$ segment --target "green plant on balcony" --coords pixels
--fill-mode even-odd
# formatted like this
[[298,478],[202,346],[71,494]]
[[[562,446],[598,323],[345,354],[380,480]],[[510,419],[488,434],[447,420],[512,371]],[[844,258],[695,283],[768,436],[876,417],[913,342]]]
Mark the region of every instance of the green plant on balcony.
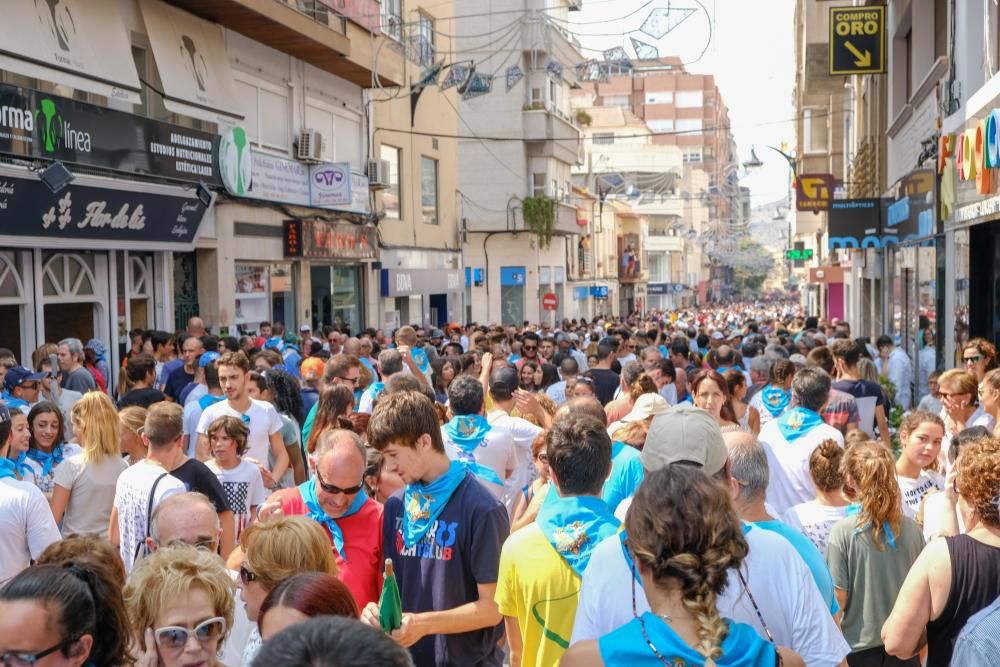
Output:
[[544,249],[550,245],[553,234],[556,203],[554,199],[544,196],[535,197],[531,196],[522,199],[521,206],[526,228],[538,237],[539,247]]
[[592,117],[589,113],[584,110],[577,111],[575,116],[577,124],[581,126],[590,126],[593,121]]
[[543,102],[539,101],[534,101],[532,102],[525,102],[522,106],[522,111],[535,110],[544,110],[545,106]]

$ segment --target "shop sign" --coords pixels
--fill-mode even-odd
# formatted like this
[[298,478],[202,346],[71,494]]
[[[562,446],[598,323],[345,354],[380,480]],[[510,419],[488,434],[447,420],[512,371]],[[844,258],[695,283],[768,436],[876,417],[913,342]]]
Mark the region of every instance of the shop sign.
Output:
[[607,286],[591,286],[589,289],[590,296],[594,298],[599,300],[604,299],[608,299],[609,294],[609,290]]
[[647,295],[659,295],[678,294],[682,292],[686,289],[685,285],[679,283],[661,282],[653,282],[647,284]]
[[1000,215],[1000,195],[998,195],[963,206],[957,208],[955,212],[955,219],[957,223],[964,223],[976,221],[987,218],[993,218]]
[[882,244],[903,243],[916,239],[932,237],[940,231],[937,219],[936,196],[936,175],[933,168],[914,170],[894,185],[892,198],[886,201],[886,208],[881,230]]
[[511,286],[524,285],[525,281],[525,267],[501,267],[501,272],[500,276],[501,282],[501,286]]
[[0,176],[0,235],[68,239],[190,244],[194,242],[198,228],[207,209],[195,196],[168,195],[75,185],[70,185],[54,194],[37,179]]
[[573,296],[574,300],[579,301],[585,301],[588,297],[588,287],[573,287]]
[[284,220],[283,225],[284,256],[308,259],[333,259],[360,260],[375,259],[377,254],[377,241],[374,227],[364,225],[308,219],[302,220]]
[[885,6],[845,7],[830,7],[829,22],[830,26],[829,43],[829,75],[880,74],[885,72],[886,67],[885,58]]
[[350,205],[352,201],[352,182],[350,164],[346,162],[313,165],[309,169],[310,200],[312,206],[322,208]]
[[217,165],[217,136],[208,133],[160,122],[131,114],[37,91],[0,84],[0,152],[24,157],[53,160],[169,179],[218,185],[222,184]]
[[440,294],[458,291],[462,289],[464,276],[461,270],[411,270],[381,269],[381,296],[386,297],[392,297],[427,294]]
[[785,259],[788,260],[798,262],[812,260],[814,253],[813,249],[801,247],[802,248],[797,247],[785,250]]
[[796,193],[796,210],[816,212],[829,210],[836,183],[834,177],[830,174],[804,174],[797,176]]
[[829,248],[863,248],[867,247],[880,248],[883,244],[880,234],[881,230],[881,212],[882,204],[879,198],[833,200],[828,216]]

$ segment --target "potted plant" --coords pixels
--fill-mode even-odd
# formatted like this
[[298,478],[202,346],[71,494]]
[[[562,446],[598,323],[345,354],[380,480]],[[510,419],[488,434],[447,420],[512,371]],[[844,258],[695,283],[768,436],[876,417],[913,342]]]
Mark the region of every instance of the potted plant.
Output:
[[588,126],[588,127],[592,124],[593,120],[590,114],[586,111],[581,109],[577,111],[575,116],[577,124],[581,126]]

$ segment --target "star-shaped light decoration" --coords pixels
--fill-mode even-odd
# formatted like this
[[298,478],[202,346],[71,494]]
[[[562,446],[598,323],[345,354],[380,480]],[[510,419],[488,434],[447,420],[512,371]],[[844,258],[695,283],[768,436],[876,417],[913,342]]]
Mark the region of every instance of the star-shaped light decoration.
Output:
[[470,70],[469,65],[458,64],[449,66],[447,75],[440,85],[441,90],[445,90],[451,87],[462,84],[469,76]]
[[562,80],[563,67],[560,63],[553,59],[550,59],[546,65],[545,71],[549,78],[557,82]]
[[668,3],[668,8],[654,8],[650,13],[639,28],[641,32],[655,39],[661,39],[697,11],[693,8],[679,8],[673,7]]
[[490,93],[492,91],[493,75],[489,74],[474,73],[470,79],[462,96],[466,100]]
[[630,60],[624,48],[619,46],[620,47],[614,47],[603,51],[603,55],[606,62],[618,64],[624,66],[630,66],[631,64]]
[[637,58],[640,60],[655,60],[659,59],[659,52],[658,48],[654,46],[641,41],[633,37],[629,37]]
[[518,64],[513,64],[507,68],[505,75],[506,85],[506,92],[509,93],[512,89],[524,76],[523,71]]

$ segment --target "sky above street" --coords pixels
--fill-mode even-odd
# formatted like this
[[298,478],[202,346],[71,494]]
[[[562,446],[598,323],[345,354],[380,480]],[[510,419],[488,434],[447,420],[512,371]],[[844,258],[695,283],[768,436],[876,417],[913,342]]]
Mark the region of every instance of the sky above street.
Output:
[[[691,73],[713,73],[729,112],[731,125],[738,146],[741,163],[749,158],[752,145],[764,165],[743,176],[741,184],[750,187],[754,205],[777,200],[788,195],[789,172],[786,160],[766,146],[794,145],[794,107],[792,97],[794,77],[793,32],[794,0],[671,0],[583,0],[583,10],[570,13],[571,29],[579,38],[586,58],[601,58],[600,51],[617,46],[623,46],[631,58],[634,54],[630,36],[658,48],[660,56],[675,55],[681,57]],[[692,9],[698,10],[659,40],[640,32],[640,27],[654,9]]]

